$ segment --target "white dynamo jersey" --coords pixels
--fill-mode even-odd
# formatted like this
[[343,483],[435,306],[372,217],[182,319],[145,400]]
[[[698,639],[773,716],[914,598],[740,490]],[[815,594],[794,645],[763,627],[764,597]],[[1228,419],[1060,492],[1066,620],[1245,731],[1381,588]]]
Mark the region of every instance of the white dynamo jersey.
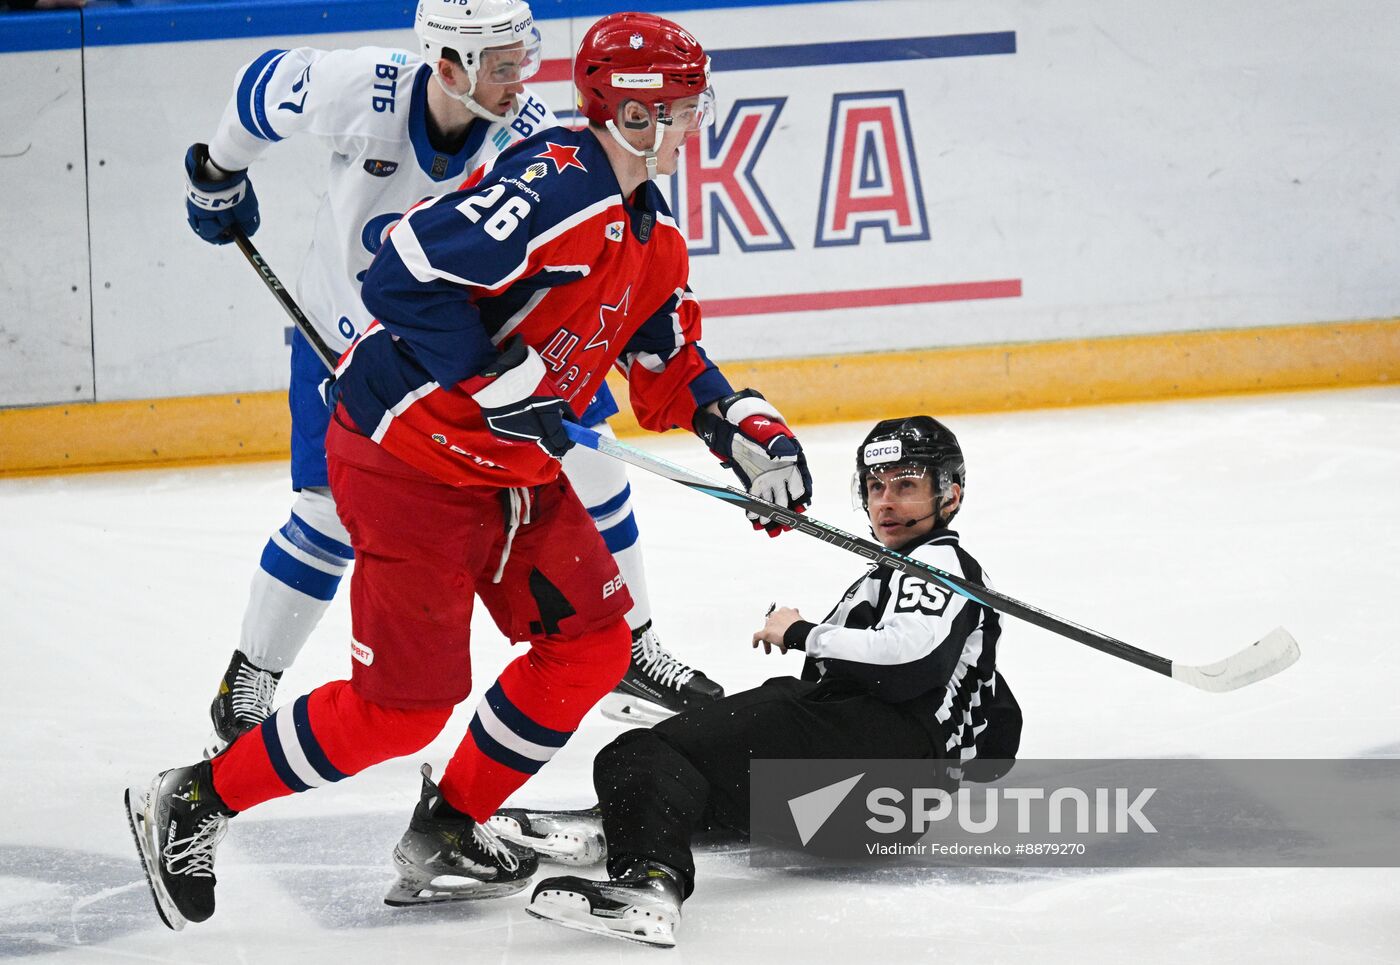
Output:
[[300,304],[332,349],[340,353],[373,319],[360,301],[361,280],[388,232],[410,207],[429,197],[449,192],[508,146],[558,122],[541,98],[528,89],[518,97],[516,110],[501,123],[474,120],[462,149],[451,156],[433,149],[428,136],[427,93],[431,67],[406,51],[366,46],[360,49],[327,51],[310,48],[267,51],[240,71],[235,92],[209,145],[210,156],[221,168],[246,169],[270,144],[301,133],[321,137],[332,150],[326,194],[317,215],[312,244],[296,288]]

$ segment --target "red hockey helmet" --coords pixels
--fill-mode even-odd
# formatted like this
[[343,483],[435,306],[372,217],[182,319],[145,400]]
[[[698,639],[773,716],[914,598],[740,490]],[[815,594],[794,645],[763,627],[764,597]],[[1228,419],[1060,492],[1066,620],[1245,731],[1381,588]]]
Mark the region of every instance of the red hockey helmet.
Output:
[[[617,119],[619,107],[633,100],[652,106],[668,105],[681,98],[700,96],[703,103],[696,119],[701,126],[713,117],[709,59],[698,41],[678,24],[654,15],[636,12],[622,12],[601,18],[585,33],[574,61],[574,78],[580,110],[591,121],[602,125]],[[667,124],[667,110],[661,109],[658,119]]]

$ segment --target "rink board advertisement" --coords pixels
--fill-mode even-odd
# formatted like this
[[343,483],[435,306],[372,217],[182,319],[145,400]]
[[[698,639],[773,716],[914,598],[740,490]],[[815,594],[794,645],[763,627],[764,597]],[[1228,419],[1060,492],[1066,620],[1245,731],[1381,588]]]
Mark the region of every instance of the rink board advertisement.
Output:
[[[1383,3],[1270,5],[1258,0],[1223,7],[1196,0],[1150,6],[852,0],[664,11],[687,25],[713,53],[718,123],[690,144],[684,169],[667,186],[693,255],[692,282],[707,311],[705,344],[715,359],[775,359],[1393,317],[1400,285],[1391,264],[1400,143],[1373,122],[1400,98],[1400,69],[1392,58],[1400,28]],[[84,45],[30,51],[16,34],[0,36],[0,71],[8,81],[4,148],[7,236],[25,238],[0,272],[7,350],[0,359],[0,405],[158,398],[278,389],[286,383],[287,321],[234,250],[202,244],[183,223],[184,148],[211,135],[239,67],[270,47],[413,46],[409,10],[362,4],[258,4],[242,22],[221,7],[183,6],[181,18],[95,4],[85,11]],[[321,195],[326,147],[305,136],[277,144],[251,169],[264,221],[255,241],[292,288]],[[567,58],[582,32],[608,4],[538,4],[546,63],[532,85],[561,113],[572,107]]]
[[1400,832],[1393,823],[1395,802],[1400,796],[1400,761],[1391,758],[1339,760],[1033,760],[1011,761],[811,760],[753,760],[751,768],[752,864],[762,867],[879,863],[924,867],[1400,867]]

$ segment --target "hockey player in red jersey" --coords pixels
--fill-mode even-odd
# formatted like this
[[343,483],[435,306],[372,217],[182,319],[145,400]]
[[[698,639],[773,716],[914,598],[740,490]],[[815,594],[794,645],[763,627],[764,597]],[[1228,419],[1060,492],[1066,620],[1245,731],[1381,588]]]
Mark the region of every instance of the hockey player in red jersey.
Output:
[[627,376],[634,412],[650,430],[690,427],[755,493],[795,509],[806,507],[811,484],[803,451],[777,411],[755,390],[735,392],[699,346],[700,308],[689,288],[687,246],[652,178],[675,171],[682,144],[714,119],[708,59],[695,39],[673,22],[630,12],[603,18],[585,34],[574,65],[586,130],[541,132],[506,151],[482,183],[415,207],[394,229],[366,275],[361,295],[376,319],[339,361],[327,447],[331,487],[357,559],[352,579],[352,679],[331,682],[281,708],[211,761],[171,770],[127,794],[128,814],[159,912],[172,929],[209,918],[214,909],[214,855],[231,816],[272,798],[341,780],[377,762],[417,751],[434,738],[471,687],[469,636],[474,596],[480,597],[504,635],[530,645],[485,692],[466,735],[436,785],[426,764],[420,802],[393,856],[399,876],[385,901],[405,904],[511,894],[525,888],[537,865],[533,852],[500,840],[486,823],[496,809],[568,740],[584,713],[616,684],[629,663],[628,590],[597,530],[559,467],[571,444],[562,424],[581,414],[612,364]]
[[[541,94],[524,85],[538,68],[541,39],[525,0],[419,0],[414,21],[416,51],[371,47],[327,51],[304,47],[264,52],[242,69],[209,145],[195,144],[187,154],[187,213],[194,232],[213,245],[230,243],[235,226],[252,238],[260,226],[259,207],[252,180],[264,157],[295,143],[320,143],[325,196],[313,224],[311,248],[298,274],[297,301],[326,345],[338,356],[374,319],[361,300],[362,281],[390,226],[421,200],[453,189],[488,168],[505,147],[558,123]],[[351,561],[351,547],[330,491],[325,446],[330,414],[318,389],[326,374],[321,358],[301,334],[291,338],[291,513],[263,546],[253,577],[239,641],[211,703],[213,730],[205,749],[208,757],[271,715],[281,675],[291,667],[335,596]],[[615,694],[602,703],[604,715],[638,724],[722,695],[722,687],[666,650],[653,626],[649,590],[625,466],[583,446],[568,453],[563,470],[593,518],[631,589],[632,664]],[[605,386],[579,421],[608,433],[604,420],[619,410]]]

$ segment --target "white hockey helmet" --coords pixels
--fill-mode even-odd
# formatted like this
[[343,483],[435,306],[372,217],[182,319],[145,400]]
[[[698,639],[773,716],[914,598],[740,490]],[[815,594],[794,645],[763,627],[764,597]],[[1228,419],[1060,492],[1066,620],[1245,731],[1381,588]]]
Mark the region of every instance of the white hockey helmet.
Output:
[[[524,0],[419,0],[414,25],[422,56],[433,68],[435,76],[445,48],[456,52],[468,79],[467,93],[459,94],[443,85],[443,89],[459,99],[477,115],[494,122],[503,121],[503,117],[486,109],[472,97],[479,79],[488,83],[508,84],[526,80],[538,70],[541,39],[529,6]],[[494,48],[512,47],[521,44],[521,56],[507,59],[499,68],[481,73],[485,53]]]

